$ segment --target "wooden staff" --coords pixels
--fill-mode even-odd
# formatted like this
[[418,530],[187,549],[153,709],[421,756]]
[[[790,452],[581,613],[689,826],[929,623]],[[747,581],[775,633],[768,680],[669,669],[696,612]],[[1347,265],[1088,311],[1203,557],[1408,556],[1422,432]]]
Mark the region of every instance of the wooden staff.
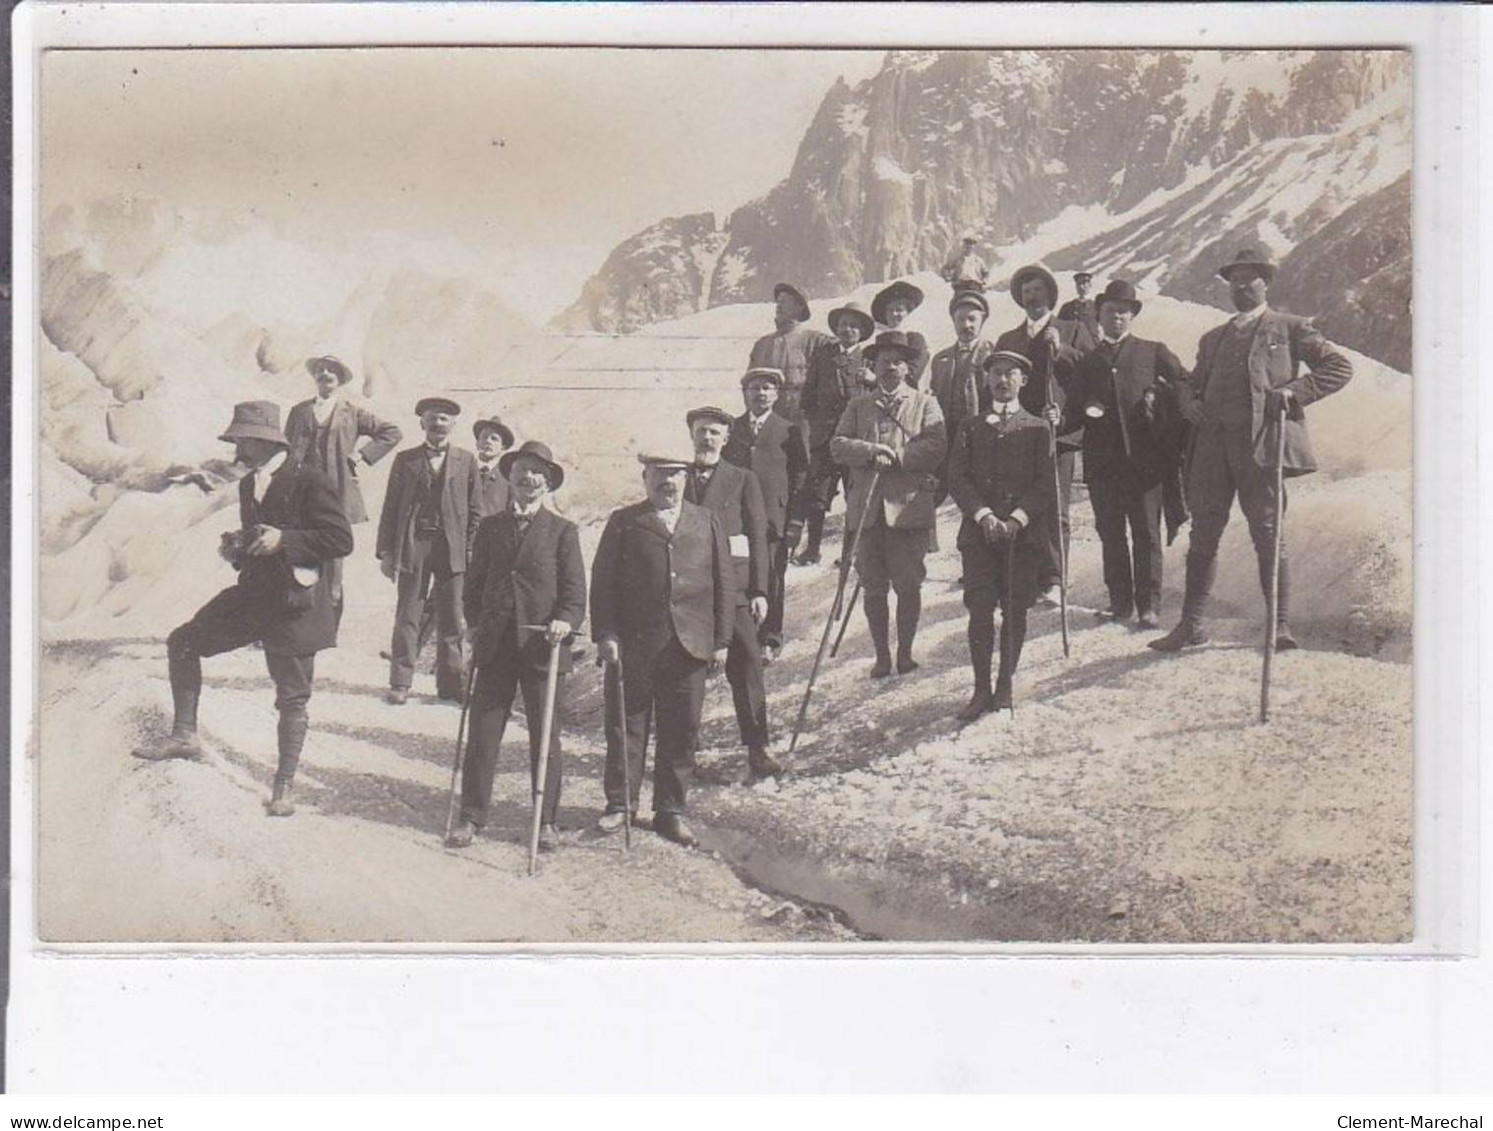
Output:
[[1284,513],[1283,468],[1285,440],[1286,404],[1282,403],[1276,422],[1277,436],[1274,465],[1275,503],[1276,518],[1272,547],[1271,579],[1268,597],[1268,617],[1265,652],[1262,670],[1260,704],[1260,723],[1268,722],[1272,659],[1276,648],[1278,625],[1279,597],[1278,593]]

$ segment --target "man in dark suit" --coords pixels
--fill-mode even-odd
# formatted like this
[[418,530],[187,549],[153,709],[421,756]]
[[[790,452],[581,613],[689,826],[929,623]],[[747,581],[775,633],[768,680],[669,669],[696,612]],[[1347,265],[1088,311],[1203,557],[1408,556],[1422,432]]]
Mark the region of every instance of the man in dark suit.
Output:
[[1115,279],[1098,298],[1101,335],[1097,347],[1080,361],[1078,395],[1068,401],[1064,430],[1082,430],[1084,475],[1102,547],[1103,574],[1109,597],[1109,607],[1100,616],[1121,621],[1135,614],[1138,627],[1155,629],[1162,588],[1163,547],[1161,525],[1165,484],[1175,475],[1187,429],[1178,409],[1177,390],[1186,374],[1179,360],[1164,344],[1132,336],[1129,325],[1142,308],[1132,284]]
[[[980,336],[989,312],[988,301],[981,290],[957,288],[949,303],[949,313],[954,326],[957,342],[935,354],[930,365],[928,389],[937,400],[945,420],[946,431],[951,443],[964,419],[979,414],[982,400],[983,362],[996,347]],[[941,489],[946,492],[946,473],[941,469],[940,477]]]
[[[625,702],[618,704],[615,681],[607,681],[607,762],[603,781],[608,808],[597,824],[606,832],[621,829],[626,811],[637,807],[650,727],[657,731],[653,799],[655,832],[687,847],[697,842],[684,820],[692,775],[707,672],[724,665],[733,631],[737,583],[726,538],[715,514],[684,499],[693,456],[640,455],[648,498],[610,514],[593,561],[591,596],[592,633],[602,663],[624,666]],[[622,755],[624,730],[629,765],[624,777]]]
[[[1012,682],[1026,636],[1027,611],[1035,597],[1038,573],[1046,554],[1046,529],[1054,507],[1052,488],[1053,460],[1046,421],[1023,410],[1017,399],[1030,365],[1024,354],[999,350],[986,359],[985,369],[990,411],[963,420],[948,467],[950,493],[964,515],[957,539],[963,566],[964,603],[969,613],[968,638],[975,683],[972,699],[957,716],[962,723],[972,722],[983,714],[1012,706]],[[993,691],[990,683],[992,654],[995,641],[994,612],[998,604],[1003,609],[1000,644],[1000,665]]]
[[743,395],[747,411],[733,420],[723,454],[724,459],[755,474],[761,489],[766,513],[768,566],[767,611],[758,631],[764,665],[773,662],[782,645],[786,571],[789,556],[797,546],[802,533],[801,498],[807,476],[809,456],[803,430],[774,411],[783,376],[772,369],[752,369],[742,379]]
[[[1170,633],[1149,643],[1158,650],[1175,651],[1207,641],[1201,618],[1215,577],[1218,545],[1237,493],[1256,552],[1262,589],[1268,601],[1275,534],[1286,507],[1286,496],[1277,492],[1273,468],[1281,410],[1285,410],[1283,477],[1290,478],[1311,473],[1317,468],[1305,422],[1304,407],[1339,390],[1353,377],[1352,363],[1317,331],[1309,319],[1269,310],[1265,299],[1276,268],[1263,254],[1246,249],[1217,272],[1228,283],[1236,313],[1228,322],[1203,334],[1192,374],[1178,389],[1180,409],[1194,430],[1184,473],[1192,519],[1181,620]],[[1276,650],[1289,650],[1298,646],[1288,627],[1290,563],[1281,545]]]
[[[1023,354],[1031,362],[1031,376],[1018,395],[1021,406],[1027,413],[1058,423],[1070,391],[1076,386],[1078,361],[1094,347],[1093,338],[1085,324],[1052,316],[1058,295],[1057,281],[1043,266],[1034,264],[1020,268],[1011,279],[1011,296],[1025,311],[1025,322],[998,336],[995,348]],[[1038,577],[1039,599],[1050,608],[1059,604],[1059,583],[1069,541],[1069,502],[1076,452],[1082,444],[1081,433],[1058,436],[1058,521],[1048,525],[1049,553]],[[1047,412],[1048,403],[1054,404],[1056,412]]]
[[781,773],[782,767],[767,751],[770,738],[758,630],[768,617],[770,580],[766,509],[755,473],[721,459],[733,419],[724,409],[711,406],[691,410],[686,417],[696,458],[687,480],[685,499],[716,514],[731,555],[735,586],[733,628],[725,670],[732,693],[742,743],[748,748],[748,768],[751,781]]
[[1089,297],[1092,285],[1092,273],[1082,270],[1073,275],[1077,297],[1065,303],[1058,311],[1057,316],[1059,320],[1081,322],[1088,328],[1091,335],[1097,339],[1100,333],[1096,300]]
[[220,552],[239,572],[237,584],[219,593],[166,639],[175,718],[170,736],[133,752],[146,760],[201,757],[196,723],[202,682],[201,659],[260,642],[275,689],[278,721],[278,762],[268,812],[275,817],[292,815],[291,788],[308,728],[307,705],[312,693],[315,653],[335,645],[337,629],[327,565],[352,551],[353,538],[332,480],[321,472],[291,459],[279,425],[279,409],[270,401],[235,405],[232,423],[220,438],[235,445],[235,463],[249,469],[239,484],[240,531],[225,534]]
[[460,703],[463,695],[462,589],[471,539],[482,516],[480,486],[474,454],[450,443],[450,432],[461,407],[449,399],[429,396],[416,404],[426,442],[397,454],[390,476],[379,525],[377,553],[385,576],[397,583],[397,604],[390,650],[390,686],[385,699],[395,705],[406,703],[418,654],[418,629],[426,599],[436,602],[438,630],[437,693],[441,699]]
[[[486,823],[497,759],[516,691],[522,690],[531,761],[531,781],[537,791],[547,670],[551,646],[560,644],[553,725],[545,775],[540,849],[551,850],[558,845],[557,818],[562,781],[559,719],[563,716],[565,677],[572,665],[570,642],[585,613],[586,583],[577,527],[544,506],[549,495],[563,483],[564,474],[547,445],[533,440],[502,456],[498,465],[512,488],[506,508],[484,518],[477,532],[464,588],[464,607],[467,623],[473,626],[473,662],[476,667],[472,696],[470,740],[462,775],[461,819],[449,842],[452,847],[467,847]],[[543,624],[543,632],[526,628]]]
[[514,432],[501,420],[494,415],[474,421],[473,428],[475,442],[481,513],[484,517],[501,513],[507,508],[510,494],[509,483],[502,469],[503,454],[513,447],[515,440]]

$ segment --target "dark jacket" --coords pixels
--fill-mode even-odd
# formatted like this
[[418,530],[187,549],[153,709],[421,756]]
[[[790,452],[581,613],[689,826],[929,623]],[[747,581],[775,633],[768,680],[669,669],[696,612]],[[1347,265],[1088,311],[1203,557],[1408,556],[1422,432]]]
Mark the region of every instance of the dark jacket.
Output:
[[496,462],[489,468],[484,470],[479,462],[477,466],[479,485],[480,513],[485,517],[498,514],[507,508],[510,496],[509,483],[498,471]]
[[986,398],[982,391],[983,361],[997,348],[987,340],[977,337],[965,362],[961,364],[957,342],[938,352],[932,358],[927,389],[938,401],[944,416],[947,434],[952,438],[965,417],[979,414],[982,403]]
[[[293,461],[320,469],[332,479],[349,523],[356,524],[367,521],[368,516],[358,480],[359,466],[372,466],[395,448],[403,434],[396,424],[382,420],[366,408],[339,397],[329,420],[325,464],[315,442],[317,428],[311,399],[292,406],[286,420],[285,434]],[[356,449],[359,436],[370,437],[369,442]]]
[[[479,666],[493,663],[503,649],[516,648],[528,666],[545,669],[550,651],[542,633],[520,630],[517,626],[543,624],[559,619],[578,629],[584,618],[586,606],[586,581],[577,528],[572,522],[542,507],[533,517],[519,540],[514,514],[507,509],[483,519],[475,535],[472,558],[466,574],[463,601],[466,624],[473,627],[473,658]],[[571,648],[566,644],[559,649],[559,671],[566,672],[572,668]]]
[[[1161,482],[1179,465],[1189,430],[1178,406],[1178,389],[1187,376],[1179,360],[1164,344],[1127,335],[1112,354],[1103,342],[1081,360],[1077,395],[1065,407],[1063,431],[1083,430],[1083,468],[1086,483],[1102,478],[1126,478],[1146,488]],[[1104,415],[1096,419],[1084,415],[1090,402],[1104,405]]]
[[730,642],[735,619],[734,586],[725,536],[714,513],[685,501],[672,537],[658,522],[651,503],[645,500],[610,514],[593,560],[591,591],[592,637],[598,642],[609,635],[619,639],[624,663],[649,663],[675,638],[692,657],[707,662]]
[[256,609],[269,612],[262,642],[266,654],[304,656],[336,645],[336,630],[328,563],[351,553],[354,539],[330,476],[288,458],[272,476],[261,502],[255,503],[252,475],[239,482],[240,521],[244,531],[256,525],[276,527],[281,533],[281,551],[272,555],[242,558],[234,564],[239,570],[238,585],[251,595]]
[[1083,299],[1075,298],[1065,303],[1055,314],[1059,320],[1082,322],[1096,340],[1100,337],[1095,299],[1091,297]]
[[715,514],[726,537],[733,567],[733,580],[736,591],[735,604],[745,604],[750,597],[767,596],[769,569],[766,512],[760,487],[754,473],[723,460],[715,466],[702,497],[696,494],[693,469],[686,490],[686,500],[701,506]]
[[869,390],[873,386],[866,379],[867,370],[863,358],[863,345],[858,345],[845,350],[837,338],[821,342],[810,358],[806,381],[800,399],[800,414],[807,441],[812,450],[827,449],[841,416],[852,398]]
[[736,466],[749,470],[756,476],[764,502],[768,540],[773,543],[781,539],[788,519],[794,513],[808,470],[809,454],[802,427],[773,412],[768,415],[754,438],[752,433],[749,414],[742,414],[733,423],[722,457]]
[[1047,526],[1055,504],[1054,465],[1047,426],[1042,419],[1018,409],[1003,429],[983,416],[966,418],[957,434],[948,467],[949,491],[964,516],[955,544],[961,549],[985,543],[976,516],[986,508],[1004,520],[1019,510],[1027,520],[1017,537],[1017,545],[1047,546]]
[[[480,486],[474,453],[451,444],[448,450],[443,476],[443,490],[440,503],[442,531],[448,547],[452,572],[464,572],[471,542],[482,516]],[[380,519],[376,551],[378,557],[393,556],[396,570],[404,569],[403,555],[407,529],[414,514],[421,470],[420,463],[426,459],[424,444],[398,452],[391,470]]]
[[[1054,317],[1051,323],[1058,331],[1061,343],[1058,351],[1051,359],[1053,376],[1051,397],[1061,411],[1069,398],[1077,396],[1078,364],[1082,357],[1095,347],[1094,339],[1085,324]],[[1048,349],[1041,335],[1034,339],[1029,337],[1024,322],[1001,334],[996,340],[996,349],[1020,353],[1032,362],[1032,373],[1019,395],[1019,403],[1029,414],[1042,416],[1049,395],[1046,378]],[[1081,445],[1082,435],[1070,433],[1059,437],[1060,447],[1075,449]]]

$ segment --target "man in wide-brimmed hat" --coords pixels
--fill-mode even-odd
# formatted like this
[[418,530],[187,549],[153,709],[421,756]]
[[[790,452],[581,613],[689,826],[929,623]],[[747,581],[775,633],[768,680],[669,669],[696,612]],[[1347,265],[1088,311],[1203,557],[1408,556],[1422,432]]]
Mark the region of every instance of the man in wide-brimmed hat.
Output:
[[[1254,545],[1268,610],[1275,536],[1286,509],[1286,496],[1276,490],[1274,463],[1276,447],[1284,427],[1283,476],[1290,479],[1316,470],[1303,408],[1339,390],[1353,377],[1352,364],[1305,318],[1270,310],[1265,301],[1276,267],[1259,251],[1245,248],[1217,272],[1227,283],[1236,314],[1200,339],[1195,367],[1179,388],[1180,409],[1195,431],[1184,474],[1192,517],[1182,615],[1177,627],[1150,646],[1168,652],[1206,642],[1202,616],[1215,577],[1218,545],[1237,494]],[[1297,647],[1288,626],[1290,572],[1283,536],[1279,566],[1277,651]]]
[[[310,357],[304,364],[317,385],[317,396],[294,405],[286,417],[285,436],[292,460],[319,469],[333,481],[350,525],[366,523],[368,515],[359,482],[360,470],[375,464],[396,447],[402,436],[400,428],[347,397],[346,388],[353,380],[351,368],[334,356]],[[329,564],[331,593],[339,617],[343,603],[341,559],[333,559]],[[358,438],[369,438],[359,450]]]
[[844,476],[843,468],[830,457],[829,446],[842,415],[852,398],[871,389],[875,379],[864,362],[863,345],[875,331],[875,321],[859,303],[850,302],[831,311],[827,319],[834,336],[819,345],[813,355],[801,402],[803,427],[807,428],[810,457],[808,484],[803,497],[803,515],[807,528],[807,541],[797,560],[801,566],[819,562],[824,523]]
[[425,397],[414,406],[425,435],[424,444],[398,452],[391,471],[379,525],[377,553],[385,576],[396,582],[398,595],[390,652],[390,680],[386,701],[401,706],[408,698],[418,654],[419,625],[427,599],[436,603],[438,641],[436,694],[443,700],[460,703],[464,695],[462,589],[472,537],[482,516],[479,478],[473,453],[452,443],[450,436],[461,407],[447,397]]
[[564,472],[545,443],[530,440],[499,458],[499,468],[511,487],[504,509],[484,518],[478,528],[462,594],[466,621],[472,628],[472,662],[475,666],[470,707],[470,741],[462,772],[461,818],[449,842],[454,848],[469,845],[486,823],[497,759],[516,693],[522,692],[531,764],[531,787],[537,790],[547,669],[552,645],[560,645],[553,721],[543,791],[539,848],[552,851],[558,844],[558,814],[562,781],[561,719],[564,712],[566,675],[574,662],[569,644],[585,616],[586,580],[577,527],[543,504],[564,481]]
[[757,478],[765,507],[768,565],[767,613],[757,630],[764,665],[774,661],[782,645],[787,560],[802,535],[801,501],[809,465],[809,453],[802,429],[774,411],[783,381],[782,374],[772,369],[748,369],[741,382],[746,411],[732,421],[722,458],[753,473]]
[[240,530],[224,534],[219,553],[239,572],[237,584],[221,591],[166,638],[174,717],[170,736],[136,749],[135,756],[148,760],[199,759],[198,706],[202,683],[201,658],[260,643],[276,692],[278,754],[269,814],[288,817],[295,811],[290,792],[308,728],[307,705],[312,694],[315,653],[336,644],[337,625],[327,565],[351,552],[354,539],[332,480],[317,468],[293,460],[279,425],[279,408],[271,402],[257,401],[235,405],[232,422],[219,438],[235,446],[235,463],[248,470],[239,483]]
[[921,305],[924,295],[920,288],[904,280],[898,280],[881,290],[872,300],[870,312],[876,323],[888,330],[898,330],[904,333],[913,351],[907,379],[912,388],[920,387],[930,356],[926,340],[919,332],[906,330],[903,324],[909,315]]
[[1167,483],[1174,483],[1188,429],[1180,414],[1177,392],[1186,374],[1177,357],[1162,343],[1133,336],[1129,327],[1142,307],[1132,283],[1113,279],[1097,300],[1101,334],[1096,347],[1079,362],[1079,395],[1067,401],[1068,429],[1082,430],[1084,475],[1102,548],[1104,581],[1108,592],[1108,607],[1100,616],[1122,622],[1134,615],[1140,629],[1156,628],[1162,589],[1163,549],[1161,522]]
[[753,345],[748,361],[749,368],[772,368],[785,374],[778,411],[795,423],[801,422],[799,402],[813,352],[828,337],[822,332],[806,326],[811,316],[808,300],[798,288],[786,282],[779,282],[773,288],[775,329],[772,333],[761,338]]
[[977,251],[978,239],[973,231],[965,231],[962,236],[960,243],[951,250],[941,270],[941,277],[957,289],[985,290],[988,279],[988,267]]
[[[1061,425],[1063,407],[1076,385],[1078,362],[1094,345],[1092,334],[1082,322],[1061,319],[1053,315],[1059,293],[1054,275],[1039,263],[1022,267],[1012,276],[1010,294],[1026,315],[1022,323],[996,337],[996,348],[1024,354],[1032,364],[1032,377],[1021,389],[1020,400],[1025,411],[1049,420],[1054,427]],[[1039,575],[1039,600],[1050,607],[1058,606],[1061,568],[1069,541],[1068,507],[1076,453],[1082,442],[1081,434],[1069,433],[1058,436],[1058,467],[1059,519],[1048,526],[1050,542],[1048,560]]]
[[[610,833],[623,827],[626,812],[638,808],[649,733],[655,734],[654,831],[688,848],[697,842],[685,819],[688,789],[692,779],[707,673],[724,665],[734,628],[738,586],[726,537],[714,512],[685,500],[694,452],[640,453],[647,498],[610,514],[593,559],[591,590],[592,633],[601,661],[615,669],[620,660],[626,692],[619,703],[616,679],[606,680],[607,759],[604,777],[606,809],[597,826]],[[624,732],[629,768],[623,768]]]
[[907,383],[916,350],[902,331],[885,331],[867,351],[877,377],[876,392],[854,399],[845,411],[831,443],[831,456],[851,470],[846,522],[848,532],[856,530],[863,512],[866,517],[854,564],[862,582],[863,605],[876,656],[872,678],[888,677],[893,669],[889,640],[889,590],[897,593],[897,672],[905,674],[918,668],[912,651],[921,611],[921,585],[926,573],[924,562],[934,531],[938,477],[947,449],[943,417],[935,398]]
[[508,480],[501,466],[503,454],[513,447],[515,439],[512,429],[494,414],[475,420],[472,427],[476,446],[477,471],[480,487],[481,512],[483,516],[498,514],[507,507],[509,492]]
[[964,288],[956,290],[948,305],[957,341],[934,355],[930,366],[929,389],[937,400],[943,413],[947,432],[952,439],[964,419],[980,412],[983,361],[996,347],[980,335],[990,312],[988,302],[982,290]]
[[1062,320],[1083,322],[1093,336],[1097,338],[1099,331],[1097,304],[1090,296],[1093,276],[1086,270],[1080,270],[1073,275],[1077,297],[1068,301],[1058,310],[1057,317]]

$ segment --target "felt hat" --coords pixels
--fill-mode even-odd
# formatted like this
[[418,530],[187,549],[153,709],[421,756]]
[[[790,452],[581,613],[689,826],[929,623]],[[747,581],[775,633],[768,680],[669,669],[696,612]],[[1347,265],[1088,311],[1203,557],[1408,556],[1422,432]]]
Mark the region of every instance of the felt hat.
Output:
[[869,310],[876,323],[887,325],[886,308],[894,300],[900,298],[907,301],[911,309],[915,309],[923,302],[924,295],[920,288],[903,280],[898,280],[882,290],[873,299]]
[[1052,273],[1038,263],[1021,267],[1012,277],[1010,285],[1010,294],[1018,306],[1022,305],[1020,296],[1025,282],[1029,279],[1036,278],[1044,282],[1048,295],[1048,308],[1056,307],[1058,297],[1058,285]]
[[1241,267],[1251,267],[1259,270],[1267,283],[1273,280],[1276,267],[1264,253],[1252,248],[1246,248],[1239,251],[1233,260],[1218,269],[1217,274],[1226,280],[1230,279],[1232,272]]
[[861,327],[860,340],[868,340],[875,332],[876,321],[860,304],[852,301],[831,311],[828,316],[827,321],[832,332],[838,332],[837,327],[838,321],[847,317],[852,319]]
[[1133,314],[1138,314],[1143,305],[1136,297],[1136,289],[1132,283],[1116,279],[1109,282],[1104,290],[1095,300],[1095,310],[1101,310],[1106,303],[1114,303],[1128,306]]
[[703,420],[721,423],[728,427],[734,422],[734,417],[725,410],[716,406],[702,406],[688,411],[686,415],[687,426],[691,428],[696,421]]
[[784,282],[774,284],[773,297],[775,301],[783,294],[787,294],[795,300],[798,306],[798,311],[794,316],[798,322],[807,322],[811,316],[808,301],[801,291],[791,284]]
[[1020,352],[1009,350],[997,350],[987,355],[982,364],[982,369],[989,371],[999,361],[1007,361],[1013,363],[1029,375],[1032,368],[1031,360]]
[[318,377],[323,371],[335,373],[339,387],[353,381],[353,374],[349,367],[338,358],[329,355],[318,357],[308,358],[305,363],[305,367],[313,377]]
[[420,417],[427,411],[437,411],[453,416],[459,415],[461,411],[460,406],[454,401],[444,397],[435,396],[420,399],[415,406],[415,414]]
[[484,431],[491,430],[498,432],[506,448],[511,448],[515,441],[515,436],[512,430],[495,415],[477,419],[473,424],[473,433],[475,438],[480,440]]
[[766,381],[781,389],[785,382],[785,377],[781,370],[769,367],[753,367],[748,369],[741,380],[741,386],[745,388],[755,381],[761,380]]
[[554,459],[550,447],[539,440],[527,440],[518,448],[504,453],[498,460],[498,473],[507,479],[513,463],[519,456],[526,456],[536,459],[545,465],[551,490],[557,490],[564,482],[564,470]]
[[863,351],[863,359],[867,365],[873,364],[877,356],[884,350],[894,350],[900,352],[905,360],[911,362],[917,355],[918,351],[909,341],[906,333],[899,330],[882,331]]
[[260,439],[289,447],[280,426],[279,406],[272,401],[248,401],[234,405],[232,421],[218,439],[230,443],[240,439]]
[[961,306],[969,305],[978,308],[987,318],[990,312],[988,302],[982,290],[972,287],[957,287],[954,292],[949,303],[949,313],[951,318]]

